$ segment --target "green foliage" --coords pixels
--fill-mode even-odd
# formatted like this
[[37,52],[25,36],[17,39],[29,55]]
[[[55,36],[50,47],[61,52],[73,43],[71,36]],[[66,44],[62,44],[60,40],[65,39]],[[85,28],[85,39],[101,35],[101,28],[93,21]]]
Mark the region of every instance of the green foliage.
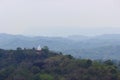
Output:
[[49,48],[46,46],[45,45],[42,49],[42,52],[43,50],[46,54],[47,53],[49,52]]
[[34,66],[31,68],[31,72],[34,74],[36,74],[40,72],[40,68],[36,66]]
[[40,74],[40,79],[43,80],[54,80],[54,77],[48,74]]
[[114,63],[110,60],[108,60],[104,62],[106,65],[114,65]]
[[76,59],[70,55],[62,55],[62,53],[58,53],[50,51],[48,48],[49,47],[45,47],[40,51],[38,51],[34,49],[25,49],[17,48],[17,50],[4,50],[0,49],[0,80],[120,80],[120,73],[119,69],[111,60],[103,61],[94,61],[87,59]]

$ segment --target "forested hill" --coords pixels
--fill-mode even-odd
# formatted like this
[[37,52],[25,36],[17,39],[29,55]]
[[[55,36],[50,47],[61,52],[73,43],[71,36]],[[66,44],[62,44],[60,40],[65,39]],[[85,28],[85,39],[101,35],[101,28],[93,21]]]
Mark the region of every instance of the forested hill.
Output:
[[120,73],[119,69],[115,66],[113,62],[109,60],[102,62],[95,61],[83,59],[76,59],[74,58],[70,55],[62,55],[62,53],[58,53],[51,51],[46,47],[45,47],[40,51],[35,50],[37,49],[24,49],[18,48],[15,50],[6,50],[0,49],[0,80],[120,80]]

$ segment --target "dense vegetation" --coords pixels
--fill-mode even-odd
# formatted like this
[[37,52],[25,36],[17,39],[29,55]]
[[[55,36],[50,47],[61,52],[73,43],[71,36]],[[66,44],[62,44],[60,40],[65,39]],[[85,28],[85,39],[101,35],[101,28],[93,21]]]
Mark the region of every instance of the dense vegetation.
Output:
[[49,51],[48,47],[45,47],[40,51],[35,50],[35,48],[31,49],[24,49],[18,48],[15,50],[6,50],[0,49],[0,80],[120,80],[120,72],[117,66],[115,66],[113,62],[109,60],[102,62],[98,61],[94,61],[87,59],[76,59],[74,58],[70,55],[62,55],[62,53],[58,53],[51,51]]

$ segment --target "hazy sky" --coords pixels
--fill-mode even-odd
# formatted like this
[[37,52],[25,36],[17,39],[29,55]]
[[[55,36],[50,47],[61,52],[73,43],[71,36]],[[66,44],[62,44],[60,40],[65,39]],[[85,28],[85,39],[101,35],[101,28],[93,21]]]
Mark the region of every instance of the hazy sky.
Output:
[[0,0],[0,33],[20,34],[31,35],[36,35],[55,36],[59,36],[76,35],[92,35],[110,33],[120,33],[120,0]]

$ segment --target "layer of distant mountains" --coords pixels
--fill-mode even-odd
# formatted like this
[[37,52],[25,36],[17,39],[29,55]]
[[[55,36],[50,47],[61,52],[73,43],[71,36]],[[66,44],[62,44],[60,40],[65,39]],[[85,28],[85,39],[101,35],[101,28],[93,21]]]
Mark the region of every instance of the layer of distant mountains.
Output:
[[31,37],[19,35],[2,34],[0,34],[0,48],[5,49],[16,49],[17,47],[26,48],[31,48],[36,47],[36,49],[38,45],[41,45],[41,47],[46,46],[47,46],[52,50],[65,53],[66,54],[70,54],[77,58],[98,59],[107,59],[120,60],[120,34],[106,34],[92,37],[86,36],[76,36],[60,37],[43,37],[41,36]]

